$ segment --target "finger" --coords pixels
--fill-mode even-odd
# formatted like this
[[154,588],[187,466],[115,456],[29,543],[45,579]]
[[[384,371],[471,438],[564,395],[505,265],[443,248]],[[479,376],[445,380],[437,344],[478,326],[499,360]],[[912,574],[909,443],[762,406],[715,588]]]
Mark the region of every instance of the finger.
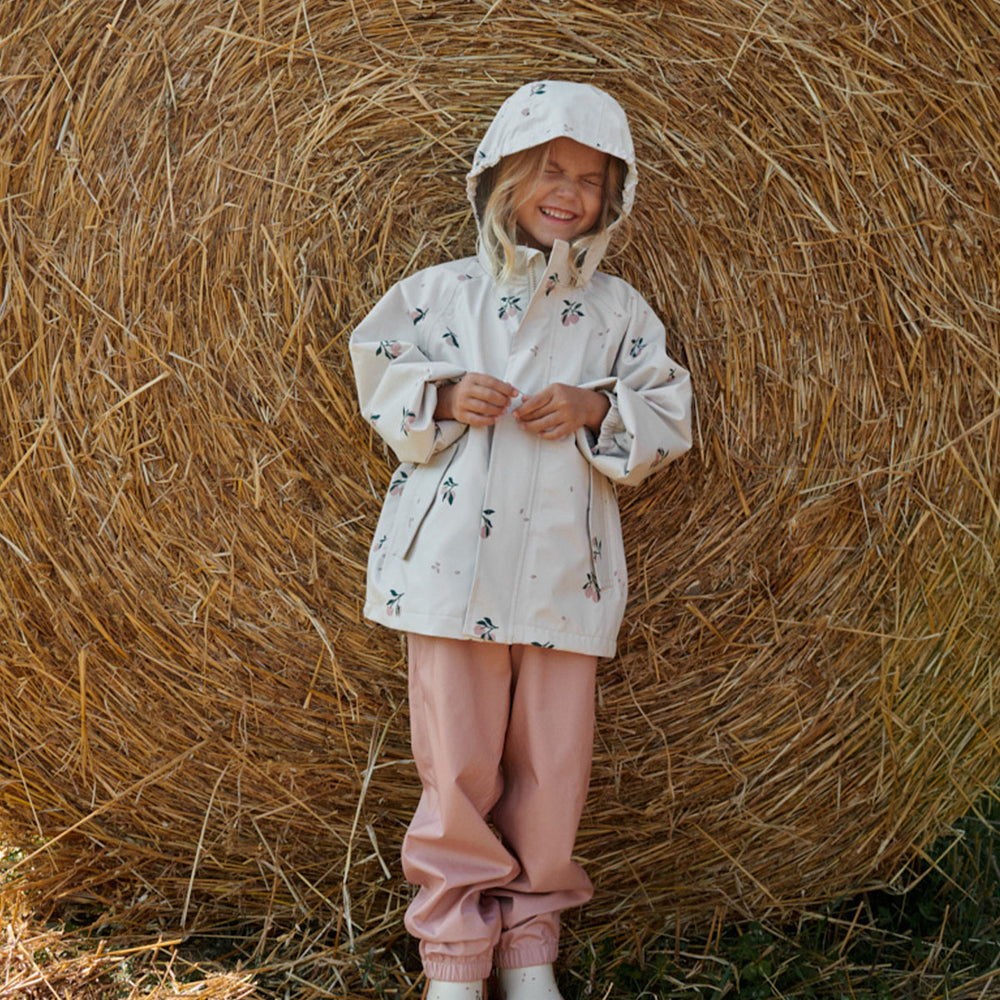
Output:
[[498,410],[504,410],[508,405],[511,398],[497,391],[485,389],[478,389],[472,399],[479,403]]
[[473,403],[464,408],[462,412],[467,422],[474,422],[482,424],[496,422],[503,411],[498,408],[489,406],[485,404],[479,404]]
[[573,433],[572,429],[564,424],[559,424],[553,427],[534,430],[526,428],[529,432],[544,440],[548,440],[552,441],[565,438]]
[[512,397],[517,395],[517,391],[505,383],[490,379],[490,381],[474,382],[463,387],[463,393],[470,402],[474,400],[500,410],[506,409],[510,404]]
[[564,419],[558,412],[548,412],[534,418],[521,421],[523,427],[527,430],[538,435],[542,435],[564,424]]
[[462,405],[505,405],[505,396],[490,389],[471,384],[461,384],[456,396],[461,400]]
[[460,410],[465,416],[467,422],[473,419],[478,423],[482,424],[486,423],[490,424],[495,423],[505,410],[504,406],[477,399],[467,399]]
[[539,436],[547,440],[555,440],[565,438],[575,433],[576,427],[572,422],[560,419],[557,422],[543,429],[539,432]]
[[478,388],[489,390],[500,394],[507,399],[509,399],[518,394],[518,390],[513,386],[506,382],[484,373],[476,373],[466,377],[470,379],[470,384],[474,385]]
[[529,420],[545,414],[552,411],[550,396],[546,392],[541,394],[529,397],[518,409],[514,414],[517,419],[522,420]]

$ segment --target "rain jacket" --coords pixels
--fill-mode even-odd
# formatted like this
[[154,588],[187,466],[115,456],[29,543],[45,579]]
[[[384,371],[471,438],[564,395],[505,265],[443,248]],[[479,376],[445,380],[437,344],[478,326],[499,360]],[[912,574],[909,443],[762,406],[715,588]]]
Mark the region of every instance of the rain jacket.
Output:
[[[351,344],[361,411],[402,462],[392,475],[369,553],[365,617],[397,629],[442,637],[539,645],[600,656],[613,655],[627,596],[626,562],[613,483],[634,485],[690,448],[689,374],[665,353],[664,327],[630,284],[595,270],[619,218],[591,248],[576,285],[566,284],[569,245],[557,240],[549,254],[520,246],[518,277],[509,285],[497,286],[485,254],[425,269],[395,284],[354,331]],[[524,86],[504,103],[482,141],[468,176],[468,194],[475,210],[478,176],[506,155],[564,136],[617,156],[628,165],[623,190],[623,216],[631,207],[637,177],[632,142],[623,110],[608,94],[588,85],[547,81]],[[438,386],[472,371],[491,374],[530,395],[557,381],[606,393],[611,406],[597,435],[584,428],[564,440],[546,440],[524,429],[508,414],[490,428],[434,419]]]

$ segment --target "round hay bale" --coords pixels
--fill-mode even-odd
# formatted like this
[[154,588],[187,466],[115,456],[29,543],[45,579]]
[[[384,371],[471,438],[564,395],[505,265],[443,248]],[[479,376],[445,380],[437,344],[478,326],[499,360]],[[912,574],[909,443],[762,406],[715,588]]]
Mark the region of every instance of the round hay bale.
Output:
[[1000,474],[998,188],[1000,27],[980,5],[712,0],[672,5],[378,0],[217,4],[91,2],[57,6],[14,0],[0,9],[0,259],[2,263],[0,378],[0,790],[4,835],[30,850],[17,869],[49,901],[90,900],[124,915],[194,928],[247,919],[277,930],[310,923],[363,951],[396,938],[407,894],[395,855],[418,791],[406,744],[405,671],[399,638],[361,619],[365,554],[392,463],[357,415],[345,340],[377,296],[414,268],[473,251],[474,229],[461,184],[471,151],[500,100],[525,80],[558,75],[613,91],[629,112],[643,169],[632,237],[608,265],[641,288],[668,323],[670,348],[692,371],[697,394],[697,445],[685,460],[622,498],[633,590],[617,658],[602,665],[593,791],[578,845],[599,890],[576,924],[586,932],[652,934],[676,920],[706,925],[720,910],[777,917],[887,879],[997,780]]

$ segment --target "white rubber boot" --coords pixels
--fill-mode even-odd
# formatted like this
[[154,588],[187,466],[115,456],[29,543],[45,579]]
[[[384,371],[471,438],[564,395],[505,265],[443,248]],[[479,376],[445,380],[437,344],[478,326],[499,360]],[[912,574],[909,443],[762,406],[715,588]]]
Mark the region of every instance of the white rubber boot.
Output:
[[500,1000],[562,1000],[555,979],[553,967],[551,964],[513,969],[499,969],[497,972]]
[[436,980],[429,980],[424,996],[424,1000],[483,1000],[483,981],[465,982],[451,982]]

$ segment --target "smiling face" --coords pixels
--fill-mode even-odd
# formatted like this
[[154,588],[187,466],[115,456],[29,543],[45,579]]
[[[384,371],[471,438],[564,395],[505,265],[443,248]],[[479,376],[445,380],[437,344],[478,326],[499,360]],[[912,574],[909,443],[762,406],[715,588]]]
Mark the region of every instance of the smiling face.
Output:
[[549,143],[544,167],[539,175],[525,182],[522,188],[515,192],[514,203],[518,205],[516,216],[520,240],[538,249],[550,249],[557,238],[567,242],[593,229],[601,214],[608,157],[605,153],[566,137],[560,137]]

